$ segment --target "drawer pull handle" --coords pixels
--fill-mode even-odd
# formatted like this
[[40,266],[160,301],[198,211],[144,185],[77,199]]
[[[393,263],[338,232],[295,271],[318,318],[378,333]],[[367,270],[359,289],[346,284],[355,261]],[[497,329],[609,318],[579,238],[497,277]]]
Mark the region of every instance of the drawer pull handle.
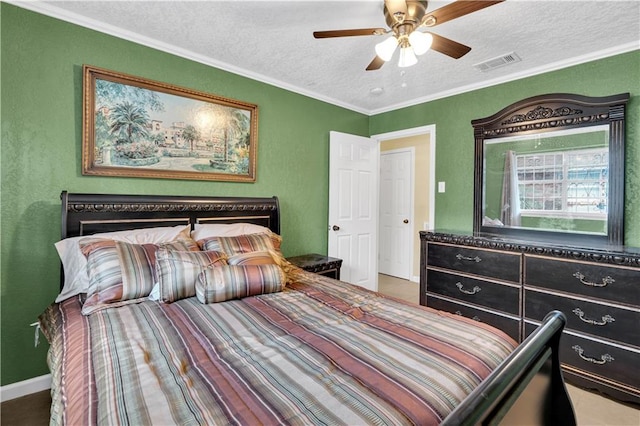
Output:
[[468,257],[461,254],[457,254],[455,257],[459,260],[462,260],[473,261],[477,263],[481,262],[482,259],[481,258],[477,256],[473,257]]
[[464,293],[465,294],[472,295],[477,293],[481,291],[481,289],[479,286],[475,286],[470,290],[466,290],[463,288],[463,284],[461,282],[457,282],[456,285],[460,292]]
[[575,308],[572,312],[578,316],[580,320],[584,322],[592,325],[603,326],[607,324],[615,321],[615,318],[607,314],[601,317],[601,321],[591,319],[587,318],[584,318],[585,313],[579,308]]
[[[480,321],[480,318],[478,316],[474,316],[470,319],[472,319],[476,321]],[[461,316],[463,315],[461,311],[457,310],[456,312],[455,310],[455,314]]]
[[573,277],[577,278],[583,285],[594,287],[605,287],[609,284],[615,283],[615,279],[614,279],[609,276],[602,278],[602,283],[598,283],[587,281],[585,281],[586,276],[579,272],[573,273]]
[[596,364],[601,365],[614,361],[614,358],[609,354],[601,355],[600,359],[592,358],[593,357],[584,356],[584,349],[577,345],[572,346],[572,348],[583,360]]

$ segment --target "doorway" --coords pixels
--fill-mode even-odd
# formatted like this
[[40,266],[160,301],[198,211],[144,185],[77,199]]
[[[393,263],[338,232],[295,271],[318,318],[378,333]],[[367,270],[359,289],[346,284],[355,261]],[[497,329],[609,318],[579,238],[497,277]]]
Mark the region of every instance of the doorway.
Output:
[[[416,146],[422,151],[426,151],[426,158],[416,162],[414,191],[418,193],[414,198],[414,208],[423,209],[423,213],[414,216],[411,224],[413,237],[410,252],[411,272],[411,281],[418,283],[420,274],[419,267],[420,239],[417,231],[433,228],[435,212],[435,152],[436,132],[435,124],[375,135],[368,138],[336,132],[330,132],[329,220],[328,255],[343,258],[344,280],[373,290],[377,290],[379,249],[378,244],[379,189],[380,171],[378,164],[380,159],[380,145],[412,137],[419,139]],[[361,165],[367,169],[360,170]]]
[[[407,250],[409,263],[410,281],[419,282],[419,269],[420,263],[419,259],[420,247],[419,231],[433,228],[434,224],[435,208],[435,164],[436,130],[435,125],[430,125],[381,134],[374,135],[371,137],[379,142],[381,155],[386,151],[411,148],[415,150],[415,164],[413,174],[413,203],[410,235],[411,235]],[[384,248],[379,247],[379,258],[384,252]],[[380,197],[380,207],[385,202]],[[382,234],[379,242],[382,244]],[[383,195],[382,189],[379,195]],[[382,221],[382,210],[380,216]],[[385,273],[381,268],[380,272]],[[382,184],[382,174],[380,180]]]

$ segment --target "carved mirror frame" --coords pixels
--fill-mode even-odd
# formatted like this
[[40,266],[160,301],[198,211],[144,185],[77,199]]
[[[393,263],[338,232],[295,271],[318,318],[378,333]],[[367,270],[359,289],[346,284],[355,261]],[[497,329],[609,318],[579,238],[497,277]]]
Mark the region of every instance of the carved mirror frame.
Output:
[[[568,244],[606,244],[616,246],[623,245],[624,220],[625,107],[629,99],[629,93],[625,93],[606,97],[590,97],[572,94],[558,93],[531,97],[515,103],[488,117],[472,120],[475,140],[474,189],[474,218],[473,229],[475,235],[496,234],[513,237]],[[483,225],[484,209],[484,166],[485,162],[484,153],[485,141],[498,138],[540,134],[554,131],[604,125],[609,125],[609,165],[607,229],[606,235],[599,235],[514,227],[488,226]]]

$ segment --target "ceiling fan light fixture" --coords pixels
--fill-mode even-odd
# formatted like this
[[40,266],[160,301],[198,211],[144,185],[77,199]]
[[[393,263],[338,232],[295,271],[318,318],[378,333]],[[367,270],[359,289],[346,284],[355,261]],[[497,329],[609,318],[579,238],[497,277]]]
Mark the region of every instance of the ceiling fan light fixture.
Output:
[[378,57],[384,61],[389,61],[392,57],[398,44],[398,42],[394,35],[379,43],[375,47],[375,51]]
[[417,64],[418,61],[413,49],[410,45],[405,47],[401,47],[400,54],[398,65],[400,67],[408,67]]
[[421,55],[427,52],[430,48],[433,41],[433,36],[428,33],[423,33],[419,31],[413,31],[409,36],[409,42],[413,48],[415,55]]

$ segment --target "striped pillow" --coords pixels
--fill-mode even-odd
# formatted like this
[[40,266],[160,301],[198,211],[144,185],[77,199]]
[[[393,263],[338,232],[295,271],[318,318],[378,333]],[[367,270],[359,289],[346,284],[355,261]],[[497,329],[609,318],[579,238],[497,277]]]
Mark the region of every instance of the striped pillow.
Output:
[[203,251],[199,252],[185,251],[176,251],[164,249],[159,249],[156,255],[156,270],[159,284],[160,298],[161,301],[170,303],[186,297],[193,297],[196,293],[195,286],[198,275],[202,272],[211,268],[222,266],[227,264],[227,257],[224,253],[217,251]]
[[201,303],[208,304],[262,294],[272,293],[282,291],[286,279],[285,274],[279,266],[273,265],[231,265],[208,269],[199,274],[196,284],[196,296]]
[[156,280],[155,269],[157,250],[162,247],[174,250],[199,250],[198,246],[192,239],[184,239],[161,244],[136,244],[100,238],[86,238],[78,242],[81,251],[87,259],[87,269],[89,280],[89,287],[87,293],[87,297],[81,312],[86,315],[101,309],[135,303],[145,299],[151,291]]
[[197,241],[202,250],[206,250],[221,251],[225,253],[230,257],[237,254],[248,253],[257,251],[280,250],[281,238],[278,234],[272,233],[260,233],[256,234],[250,234],[237,236],[223,237],[211,237]]
[[237,255],[231,256],[227,259],[228,265],[251,265],[272,264],[276,263],[273,257],[269,251],[255,251],[255,252],[237,254]]

